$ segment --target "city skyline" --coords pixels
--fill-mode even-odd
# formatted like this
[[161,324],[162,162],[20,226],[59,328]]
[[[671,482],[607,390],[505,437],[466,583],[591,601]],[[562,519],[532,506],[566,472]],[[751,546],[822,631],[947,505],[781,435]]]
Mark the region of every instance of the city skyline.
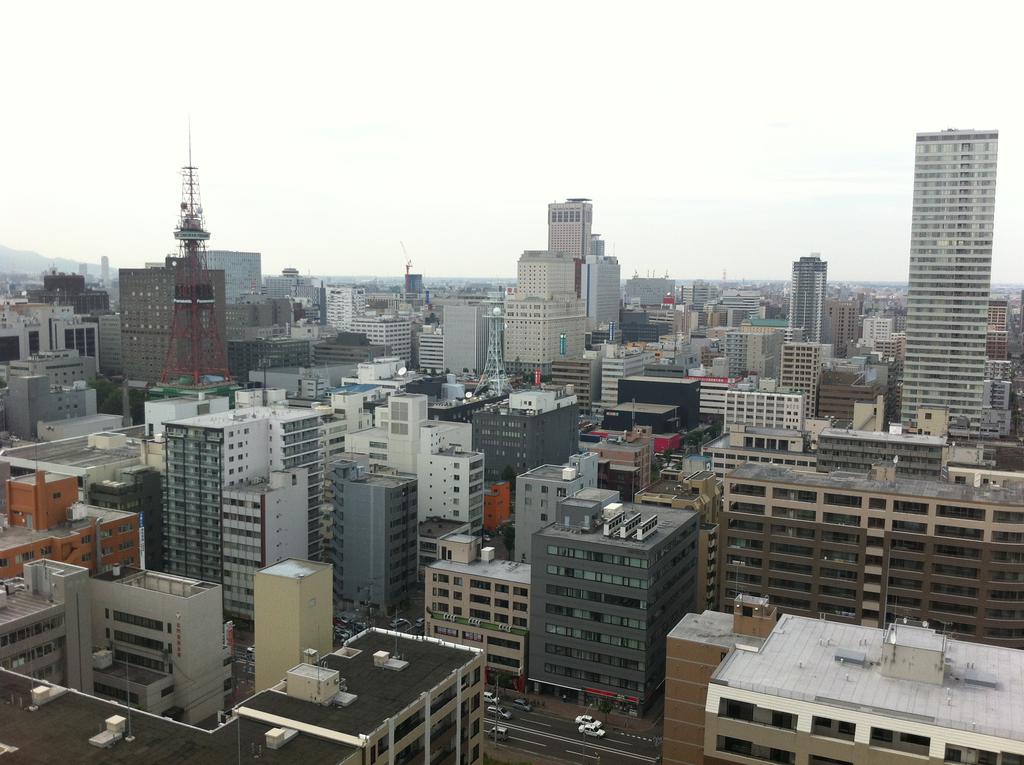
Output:
[[[547,9],[544,25],[528,11],[508,18],[450,10],[452,24],[436,23],[437,35],[420,36],[428,10],[411,6],[384,39],[378,9],[326,9],[321,23],[249,15],[236,33],[237,15],[223,9],[203,10],[204,24],[193,29],[188,11],[158,16],[144,38],[134,38],[71,5],[46,42],[77,62],[72,70],[33,46],[45,20],[30,6],[13,9],[12,27],[25,29],[1,55],[21,72],[7,94],[22,116],[4,126],[12,151],[0,202],[4,246],[95,263],[105,254],[116,267],[139,266],[167,254],[178,167],[185,163],[188,117],[210,209],[211,248],[262,252],[266,274],[293,265],[315,273],[359,273],[369,261],[381,275],[402,273],[404,241],[417,273],[513,277],[517,254],[545,246],[545,205],[580,195],[595,200],[593,230],[602,234],[625,274],[668,271],[674,278],[783,279],[794,257],[820,251],[836,281],[870,273],[888,281],[906,280],[913,178],[911,147],[916,133],[953,127],[999,130],[1004,137],[992,280],[1024,283],[1022,214],[1024,195],[1024,108],[1002,94],[1011,91],[1013,25],[960,19],[964,29],[983,24],[985,35],[964,34],[962,56],[990,61],[989,74],[980,80],[967,70],[921,79],[916,68],[944,29],[942,6],[886,8],[883,26],[868,12],[842,20],[844,36],[819,35],[830,10],[801,14],[769,36],[757,33],[775,16],[766,8],[746,8],[750,23],[729,33],[742,58],[721,50],[713,32],[730,22],[724,11],[663,8],[657,25],[643,15],[620,20],[601,6],[569,23],[569,9]],[[567,24],[583,39],[621,42],[619,55],[590,59],[569,100],[586,107],[586,129],[564,141],[565,127],[539,116],[564,107],[563,72],[578,67],[577,50],[556,35]],[[274,46],[275,56],[236,58],[230,54],[233,34],[243,35],[249,50]],[[225,52],[193,60],[176,53],[185,29],[201,48]],[[971,91],[968,107],[949,109],[943,93]],[[508,32],[498,40],[466,33],[500,22]],[[876,40],[871,62],[861,56],[864,39]],[[522,56],[520,39],[530,39],[538,55]],[[678,30],[703,29],[712,34],[690,34],[680,43]],[[334,29],[349,30],[338,45]]]

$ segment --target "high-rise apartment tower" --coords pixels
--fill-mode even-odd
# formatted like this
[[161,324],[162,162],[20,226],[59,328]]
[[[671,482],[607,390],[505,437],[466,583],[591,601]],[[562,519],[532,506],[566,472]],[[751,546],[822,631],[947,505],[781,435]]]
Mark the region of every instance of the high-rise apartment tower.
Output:
[[981,419],[994,220],[998,131],[948,130],[917,135],[913,202],[904,383],[902,393],[902,421],[916,427],[919,407],[941,405],[949,408],[951,426],[973,433],[978,431]]
[[799,327],[804,329],[803,339],[807,342],[822,342],[822,331],[824,320],[824,309],[827,280],[827,262],[822,261],[818,253],[813,253],[809,256],[802,257],[793,263],[789,315],[790,327]]

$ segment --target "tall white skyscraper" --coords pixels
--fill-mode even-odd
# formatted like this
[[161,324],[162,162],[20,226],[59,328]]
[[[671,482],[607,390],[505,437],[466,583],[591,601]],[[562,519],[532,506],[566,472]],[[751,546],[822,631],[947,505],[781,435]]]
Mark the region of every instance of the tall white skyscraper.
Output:
[[574,289],[577,297],[583,297],[581,273],[583,262],[591,252],[592,242],[592,202],[587,198],[571,198],[562,203],[552,203],[548,205],[548,251],[555,253],[565,253],[574,260]]
[[902,421],[916,427],[917,410],[923,406],[948,406],[951,429],[977,433],[981,422],[994,219],[998,140],[997,130],[948,130],[917,134],[906,334],[906,356],[902,397]]
[[365,311],[366,305],[366,291],[363,287],[343,286],[327,286],[326,291],[327,310],[326,317],[329,325],[343,331],[350,331],[354,319]]
[[803,337],[806,342],[818,343],[822,341],[824,316],[824,309],[827,281],[827,263],[822,261],[818,253],[813,253],[809,256],[802,257],[793,263],[790,299],[789,326],[795,328],[804,328]]
[[591,252],[592,203],[589,199],[579,198],[571,198],[562,203],[552,203],[548,205],[548,250],[552,252],[563,252],[574,258],[583,259]]
[[[593,253],[586,257],[582,267],[581,296],[585,300],[588,323],[592,328],[618,321],[621,298],[621,272],[618,260],[614,257]],[[603,252],[603,242],[594,242],[602,245]]]

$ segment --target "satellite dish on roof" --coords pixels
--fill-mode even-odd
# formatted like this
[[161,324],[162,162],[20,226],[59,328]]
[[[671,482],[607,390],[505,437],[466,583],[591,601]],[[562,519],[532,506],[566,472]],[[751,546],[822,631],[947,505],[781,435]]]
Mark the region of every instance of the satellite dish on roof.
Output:
[[399,376],[404,376],[407,372],[407,368],[403,366],[399,368],[398,373]]

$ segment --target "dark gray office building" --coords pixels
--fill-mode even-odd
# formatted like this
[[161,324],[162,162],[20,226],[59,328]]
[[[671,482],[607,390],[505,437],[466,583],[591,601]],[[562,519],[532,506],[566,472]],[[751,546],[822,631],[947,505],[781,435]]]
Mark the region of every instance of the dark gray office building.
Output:
[[487,407],[473,414],[473,449],[485,454],[485,481],[502,481],[507,468],[511,468],[517,476],[543,464],[560,465],[566,463],[570,456],[579,451],[579,412],[576,397],[561,390],[524,390],[510,394],[509,399]]
[[390,610],[420,588],[417,574],[418,552],[418,483],[415,475],[390,471],[369,472],[356,461],[340,460],[330,464],[330,477],[333,484],[333,538],[331,556],[333,566],[335,603],[342,608],[352,608],[367,603]]
[[143,532],[140,562],[147,569],[163,571],[164,561],[163,504],[162,476],[160,470],[147,465],[136,465],[120,469],[117,480],[105,480],[89,483],[88,502],[94,506],[138,513],[139,525]]
[[566,696],[571,702],[598,708],[605,703],[628,714],[644,715],[664,682],[666,635],[684,614],[695,610],[698,563],[699,515],[693,511],[619,503],[616,491],[586,488],[558,505],[557,521],[535,533],[532,542],[532,574],[530,611],[529,690]]
[[227,356],[230,375],[237,380],[248,379],[249,371],[277,367],[308,367],[311,359],[311,342],[305,339],[285,337],[227,340]]

